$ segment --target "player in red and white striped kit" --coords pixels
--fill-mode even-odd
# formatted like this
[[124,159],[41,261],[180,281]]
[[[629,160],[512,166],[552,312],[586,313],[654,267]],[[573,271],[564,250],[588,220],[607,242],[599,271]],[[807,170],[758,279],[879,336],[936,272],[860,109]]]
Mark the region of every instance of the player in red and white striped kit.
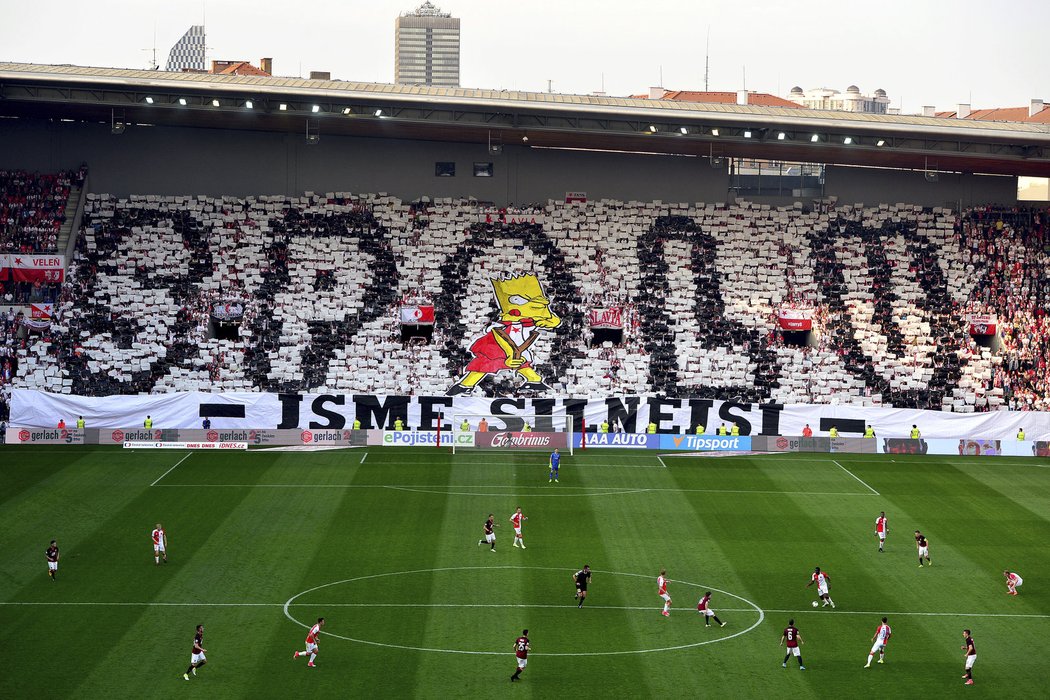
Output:
[[672,602],[667,590],[666,569],[662,569],[657,579],[658,591],[658,595],[663,599],[664,603],[662,612],[662,616],[669,617],[669,610]]
[[155,528],[151,534],[155,557],[155,565],[159,565],[163,557],[163,563],[167,563],[166,548],[167,541],[166,534],[161,523],[157,523]]
[[1018,595],[1017,588],[1023,584],[1023,580],[1021,576],[1015,572],[1011,572],[1010,570],[1004,570],[1004,576],[1005,576],[1008,589],[1007,593],[1014,596]]
[[303,651],[296,651],[293,656],[295,660],[301,656],[309,655],[308,667],[315,667],[314,661],[319,651],[318,646],[319,634],[325,623],[325,617],[319,617],[316,624],[311,627],[306,638],[306,649]]
[[522,535],[522,522],[528,520],[527,516],[523,515],[521,507],[518,507],[513,515],[509,519],[513,526],[515,535],[514,536],[513,546],[518,547],[520,541],[520,548],[525,549],[525,547]]
[[873,645],[869,653],[865,667],[866,668],[870,667],[871,662],[875,653],[879,652],[879,657],[878,664],[883,664],[887,645],[892,635],[891,629],[889,625],[886,617],[882,617],[881,623],[873,637]]
[[823,602],[821,607],[826,607],[829,603],[834,610],[835,604],[830,597],[829,592],[829,585],[830,577],[826,572],[822,572],[819,567],[815,567],[815,570],[811,577],[811,581],[807,584],[807,588],[815,583],[818,585],[818,595]]
[[884,511],[883,510],[875,522],[875,531],[879,541],[879,545],[878,550],[880,553],[884,552],[884,546],[888,528],[888,522]]

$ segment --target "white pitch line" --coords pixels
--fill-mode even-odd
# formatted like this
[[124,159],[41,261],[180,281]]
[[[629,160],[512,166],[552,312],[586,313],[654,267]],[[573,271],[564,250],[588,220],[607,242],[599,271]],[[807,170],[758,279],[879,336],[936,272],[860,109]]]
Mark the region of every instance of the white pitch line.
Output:
[[865,482],[858,477],[852,472],[844,467],[836,460],[831,460],[834,464],[851,476],[875,494],[875,495],[880,496],[881,494]]
[[193,454],[192,452],[187,454],[174,465],[163,474],[150,484],[151,487],[156,485],[159,482],[172,471],[181,464]]
[[667,468],[667,466],[663,459],[663,457],[657,454],[657,458],[660,463],[662,467]]
[[[560,496],[615,495],[641,493],[653,493],[664,492],[687,493],[744,494],[802,496],[870,497],[871,494],[860,492],[807,492],[797,491],[734,489],[689,489],[671,488],[589,487],[515,486],[497,485],[489,486],[467,485],[460,486],[440,485],[361,484],[193,484],[180,483],[176,484],[162,484],[167,487],[260,488],[337,489],[377,489],[411,491],[420,491],[442,495],[492,495],[485,493],[459,493],[452,491],[442,491],[437,489],[541,489],[549,491],[573,489],[585,492],[570,494],[547,493],[538,495]],[[598,493],[586,493],[591,489]],[[505,495],[516,495],[513,491]]]
[[[992,618],[1050,619],[1050,614],[1018,613],[986,613],[895,611],[864,611],[844,610],[840,607],[832,610],[820,609],[777,609],[761,608],[767,615],[771,613],[793,615],[808,613],[830,615],[903,616]],[[547,609],[576,608],[574,602],[562,605],[548,604],[480,604],[466,603],[462,604],[428,603],[349,603],[311,602],[307,603],[288,603],[289,607],[309,606],[315,608],[411,608],[486,609],[497,608],[520,609]],[[0,601],[0,606],[23,606],[149,607],[283,607],[285,603],[224,603],[202,602],[125,602],[121,601],[100,602],[41,601],[37,602]],[[659,611],[659,605],[639,606],[624,606],[590,605],[585,604],[584,609],[598,610]],[[715,611],[730,612],[757,613],[756,608],[726,607],[718,606]]]
[[[881,616],[919,616],[944,617],[1010,618],[1050,619],[1050,614],[996,613],[929,612],[901,611],[860,611],[844,610],[840,607],[829,611],[822,608],[794,610],[784,609],[774,609],[762,608],[766,613],[789,614],[818,613],[832,615],[839,614]],[[750,611],[750,608],[717,608],[718,610],[737,611]]]
[[368,456],[368,454],[369,453],[365,452],[362,457],[360,461],[361,464],[363,464]]

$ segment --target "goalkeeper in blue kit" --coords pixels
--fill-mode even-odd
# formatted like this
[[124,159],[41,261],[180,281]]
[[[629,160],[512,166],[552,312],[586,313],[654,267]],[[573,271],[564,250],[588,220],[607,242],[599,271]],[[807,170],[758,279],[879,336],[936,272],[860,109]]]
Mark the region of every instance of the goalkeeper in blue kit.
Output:
[[549,467],[550,465],[549,478],[549,482],[558,482],[560,459],[560,454],[558,449],[555,449],[553,453],[550,456]]

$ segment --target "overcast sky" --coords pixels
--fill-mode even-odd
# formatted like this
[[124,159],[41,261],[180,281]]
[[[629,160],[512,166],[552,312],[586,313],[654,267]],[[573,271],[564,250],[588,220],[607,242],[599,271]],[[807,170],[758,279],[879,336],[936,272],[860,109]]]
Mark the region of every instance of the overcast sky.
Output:
[[[705,41],[710,26],[710,90],[732,90],[747,89],[784,95],[792,86],[845,88],[852,82],[867,94],[882,87],[905,113],[929,103],[943,110],[968,101],[974,108],[1027,105],[1032,97],[1050,101],[1050,3],[1046,0],[964,0],[800,1],[576,0],[443,0],[437,4],[462,20],[462,86],[546,91],[550,79],[556,92],[591,93],[602,87],[612,96],[640,93],[661,81],[669,89],[703,89]],[[207,0],[53,0],[49,2],[0,1],[0,60],[136,68],[147,68],[156,30],[157,61],[164,67],[170,47],[191,24],[200,23],[205,12],[210,58],[252,60],[271,55],[276,75],[307,75],[310,70],[329,70],[338,79],[385,82],[393,81],[394,18],[421,0]]]

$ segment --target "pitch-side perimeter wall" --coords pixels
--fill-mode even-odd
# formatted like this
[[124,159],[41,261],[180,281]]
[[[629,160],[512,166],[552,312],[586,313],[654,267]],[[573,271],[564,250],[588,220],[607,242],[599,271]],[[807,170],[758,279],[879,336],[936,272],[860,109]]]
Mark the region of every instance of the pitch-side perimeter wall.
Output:
[[853,406],[757,404],[706,399],[680,399],[635,396],[578,398],[558,397],[532,399],[430,396],[383,396],[360,394],[175,393],[139,396],[82,397],[15,389],[12,396],[10,425],[14,428],[47,429],[64,420],[68,427],[82,415],[88,427],[109,430],[141,426],[148,415],[155,429],[198,429],[208,417],[214,430],[227,431],[305,430],[314,432],[350,430],[358,420],[362,429],[393,429],[398,419],[408,432],[441,430],[451,432],[455,415],[489,416],[489,431],[520,431],[527,417],[536,432],[557,432],[567,414],[573,418],[574,431],[594,431],[607,420],[614,432],[646,433],[652,423],[658,435],[693,434],[697,425],[705,426],[706,437],[713,437],[718,427],[736,425],[741,436],[802,435],[807,424],[815,436],[827,436],[834,427],[841,437],[859,437],[869,424],[880,438],[908,438],[914,424],[925,440],[971,438],[1012,441],[1023,428],[1027,440],[1050,441],[1050,413],[1005,411],[965,414],[923,410]]
[[[360,447],[437,446],[439,439],[442,447],[495,449],[505,451],[566,449],[571,441],[577,450],[584,445],[584,433],[499,431],[494,432],[454,431],[325,430],[293,429],[260,430],[138,429],[47,429],[9,428],[6,433],[6,443],[18,445],[110,445],[133,449],[246,449],[253,446]],[[730,454],[794,452],[824,453],[1050,457],[1050,442],[972,438],[938,439],[766,436],[728,436],[610,433],[587,433],[586,444],[592,448],[650,450],[672,453],[720,452]]]

